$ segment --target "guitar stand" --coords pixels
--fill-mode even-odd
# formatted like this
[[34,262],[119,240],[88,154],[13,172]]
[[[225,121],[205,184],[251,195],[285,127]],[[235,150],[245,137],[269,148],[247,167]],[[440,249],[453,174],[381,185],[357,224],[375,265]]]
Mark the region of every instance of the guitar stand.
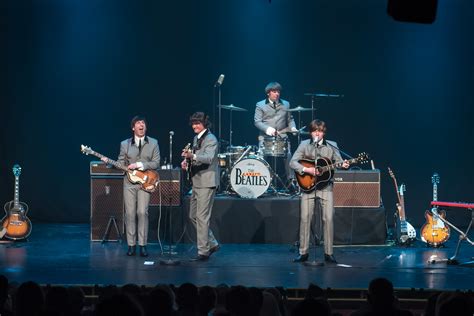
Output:
[[454,255],[448,259],[444,260],[436,260],[439,261],[445,261],[451,265],[455,265],[474,266],[474,258],[470,261],[462,263],[459,262],[456,258],[459,252],[461,244],[463,240],[467,241],[470,245],[474,246],[474,242],[468,238],[468,234],[473,225],[474,221],[474,208],[468,208],[471,212],[471,220],[465,232],[464,232],[444,218],[436,214],[436,219],[442,220],[441,221],[455,230],[460,234],[458,242],[455,251]]
[[123,238],[118,227],[115,216],[110,216],[108,222],[106,229],[102,238],[101,244],[102,243],[104,243],[108,241],[108,237],[110,233],[111,225],[113,224],[115,228],[117,235],[118,240],[121,244]]

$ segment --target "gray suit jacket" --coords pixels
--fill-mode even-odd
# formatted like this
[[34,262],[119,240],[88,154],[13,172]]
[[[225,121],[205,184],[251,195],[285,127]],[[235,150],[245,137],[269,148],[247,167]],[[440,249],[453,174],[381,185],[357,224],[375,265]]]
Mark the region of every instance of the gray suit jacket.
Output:
[[264,100],[260,101],[256,104],[254,119],[254,123],[256,127],[260,130],[260,135],[266,135],[265,133],[268,127],[272,127],[277,130],[281,130],[288,127],[291,128],[296,126],[295,122],[291,113],[286,111],[289,109],[290,105],[288,101],[281,99],[279,103],[278,102],[275,110],[271,104],[270,104],[268,98]]
[[203,137],[200,147],[198,141],[197,134],[194,138],[193,142],[194,154],[197,156],[192,165],[192,181],[193,187],[200,188],[204,188],[217,187],[219,184],[219,169],[217,157],[218,149],[218,142],[216,137],[209,131],[201,137]]
[[[143,163],[144,170],[153,169],[158,169],[160,162],[160,154],[158,142],[156,139],[146,136],[145,141],[140,152],[137,144],[135,144],[134,137],[125,140],[121,142],[120,147],[120,151],[119,156],[117,161],[123,166],[127,166],[132,163],[141,162]],[[128,180],[124,180],[124,183],[127,184],[132,185]]]
[[[300,174],[303,174],[303,166],[298,161],[302,159],[306,159],[313,160],[324,157],[330,159],[334,163],[339,163],[343,161],[336,142],[327,140],[324,140],[322,145],[316,147],[312,141],[313,140],[308,139],[301,142],[292,157],[290,161],[290,167]],[[327,188],[332,189],[331,184]],[[326,144],[329,143],[330,145]]]

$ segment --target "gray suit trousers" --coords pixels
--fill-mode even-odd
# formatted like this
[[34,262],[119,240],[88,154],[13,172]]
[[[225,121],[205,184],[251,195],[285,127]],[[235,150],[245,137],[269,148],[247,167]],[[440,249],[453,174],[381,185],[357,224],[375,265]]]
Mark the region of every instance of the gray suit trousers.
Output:
[[[301,198],[300,213],[300,248],[299,250],[300,254],[308,254],[309,248],[311,225],[312,218],[315,210],[315,198],[319,203],[320,207],[317,218],[315,218],[316,226],[320,228],[320,219],[321,217],[323,228],[324,250],[325,254],[332,255],[333,251],[334,225],[334,215],[333,194],[332,190],[323,190],[319,191],[316,191],[316,198],[314,192],[308,193],[303,193]],[[322,216],[319,218],[319,214],[322,210]]]
[[199,188],[193,187],[191,196],[189,217],[197,232],[197,242],[198,254],[208,256],[210,248],[218,245],[218,243],[209,227],[216,190],[215,188]]
[[[129,246],[135,246],[137,239],[137,230],[138,232],[138,244],[141,246],[147,245],[148,229],[149,225],[148,212],[149,203],[151,194],[140,189],[140,185],[124,185],[125,220],[126,228],[127,242]],[[138,218],[138,228],[137,225],[137,216]]]

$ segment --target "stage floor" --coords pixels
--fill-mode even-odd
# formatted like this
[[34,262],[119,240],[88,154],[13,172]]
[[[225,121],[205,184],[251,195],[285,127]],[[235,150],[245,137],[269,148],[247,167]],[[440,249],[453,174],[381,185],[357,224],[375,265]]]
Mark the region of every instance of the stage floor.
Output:
[[[161,245],[156,243],[148,245],[149,258],[125,256],[127,246],[125,242],[111,242],[103,243],[90,241],[90,226],[86,224],[40,224],[36,223],[28,242],[0,243],[0,274],[6,275],[12,283],[33,280],[42,284],[87,285],[98,285],[135,283],[142,285],[155,285],[159,283],[178,284],[190,282],[200,285],[216,285],[221,284],[253,286],[261,287],[282,286],[288,288],[305,288],[312,282],[325,288],[342,289],[358,289],[367,288],[369,280],[375,277],[385,277],[391,280],[396,288],[437,289],[453,290],[474,288],[474,266],[448,265],[444,262],[432,264],[428,262],[431,257],[446,258],[454,254],[458,235],[453,233],[445,248],[427,248],[424,243],[418,241],[411,247],[402,247],[385,245],[371,246],[339,246],[335,248],[335,255],[340,265],[326,265],[322,267],[308,267],[291,261],[296,254],[294,246],[289,244],[222,244],[221,250],[212,256],[208,262],[189,262],[188,258],[194,255],[196,250],[192,244],[179,244],[175,249],[177,254],[172,256],[181,260],[181,264],[176,266],[164,266],[159,264],[160,259],[168,257],[161,255]],[[474,247],[463,241],[458,258],[460,262],[470,261],[474,255]],[[317,246],[316,251],[319,261],[322,256],[322,248]],[[314,248],[309,259],[314,259]]]

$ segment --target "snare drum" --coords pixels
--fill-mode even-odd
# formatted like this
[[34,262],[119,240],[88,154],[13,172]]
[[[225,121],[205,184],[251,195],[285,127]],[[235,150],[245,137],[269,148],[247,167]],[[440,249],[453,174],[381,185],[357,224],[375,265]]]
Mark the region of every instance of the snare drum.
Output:
[[257,198],[267,191],[272,180],[269,165],[265,160],[255,157],[253,158],[245,158],[241,160],[233,166],[230,175],[230,183],[233,190],[243,198]]
[[263,140],[263,155],[265,156],[280,157],[286,157],[288,152],[288,142],[287,138],[278,137],[266,136],[265,136]]

